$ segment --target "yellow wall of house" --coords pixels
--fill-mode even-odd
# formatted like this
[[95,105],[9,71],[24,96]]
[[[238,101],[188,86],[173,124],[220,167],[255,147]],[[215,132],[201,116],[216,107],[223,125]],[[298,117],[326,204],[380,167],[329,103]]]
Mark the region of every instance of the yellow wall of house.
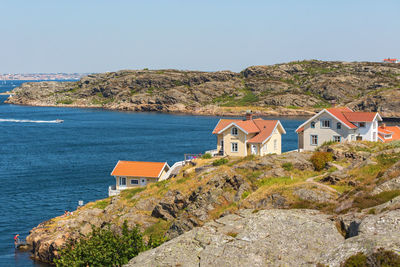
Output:
[[[146,180],[146,184],[153,183],[158,181],[158,178],[146,177],[126,177],[126,187],[123,187],[123,189],[129,188],[133,188],[142,186],[141,183],[141,179],[145,179]],[[118,176],[116,176],[116,189],[118,190],[120,189],[119,180],[120,177]],[[138,184],[131,184],[131,180],[137,180],[139,181]]]
[[[232,135],[231,130],[236,126],[231,126],[231,127],[225,130],[218,139],[218,143],[220,146],[221,139],[221,137],[224,143],[224,155],[233,156],[246,156],[247,152],[246,144],[246,140],[248,140],[248,138],[245,133],[238,128],[238,135]],[[232,143],[237,143],[238,145],[238,151],[236,152],[232,152]]]
[[[271,154],[275,153],[276,154],[281,154],[281,147],[282,143],[281,138],[281,134],[279,130],[277,129],[275,129],[274,133],[273,133],[268,141],[264,144],[264,148],[262,149],[262,153],[261,155]],[[275,139],[276,141],[276,148],[275,145]]]

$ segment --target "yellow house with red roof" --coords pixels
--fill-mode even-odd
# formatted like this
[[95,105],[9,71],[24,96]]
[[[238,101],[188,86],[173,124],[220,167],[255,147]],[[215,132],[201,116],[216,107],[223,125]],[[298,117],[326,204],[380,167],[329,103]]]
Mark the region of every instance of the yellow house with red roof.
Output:
[[141,186],[145,186],[149,183],[153,183],[156,182],[168,172],[170,168],[167,162],[150,162],[128,161],[121,161],[120,159],[112,171],[111,176],[114,176],[116,180],[116,186],[109,186],[109,196],[116,195],[122,190],[136,187]]
[[212,133],[217,136],[217,150],[219,155],[238,156],[256,155],[277,154],[281,154],[281,135],[286,133],[286,132],[279,120],[264,120],[260,118],[253,119],[252,114],[248,113],[245,120],[231,119],[221,119],[214,129]]
[[328,108],[322,110],[302,124],[295,130],[298,135],[298,146],[299,150],[303,150],[310,151],[314,150],[325,142],[333,141],[336,142],[342,142],[359,140],[374,141],[378,141],[378,124],[382,119],[378,112],[355,112],[346,107],[338,107],[336,108]]

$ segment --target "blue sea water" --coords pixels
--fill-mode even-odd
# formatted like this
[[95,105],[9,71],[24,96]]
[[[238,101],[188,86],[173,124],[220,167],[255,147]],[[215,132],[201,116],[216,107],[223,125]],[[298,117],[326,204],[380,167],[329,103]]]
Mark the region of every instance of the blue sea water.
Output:
[[[98,109],[64,108],[17,106],[3,103],[7,96],[0,96],[0,119],[7,119],[41,121],[60,119],[65,120],[62,124],[52,123],[0,121],[0,266],[43,266],[43,264],[34,262],[29,258],[29,254],[15,251],[12,238],[17,232],[23,237],[27,236],[30,230],[41,222],[62,214],[64,210],[75,210],[79,200],[87,202],[107,197],[108,188],[115,180],[109,175],[118,160],[159,161],[167,161],[171,165],[175,162],[183,159],[184,153],[200,153],[216,147],[216,138],[211,133],[219,119],[219,117],[178,115],[151,113],[118,112]],[[287,132],[283,137],[283,151],[297,149],[297,137],[294,131],[303,121],[302,119],[279,118]],[[0,92],[9,90],[21,83],[16,81],[3,83],[0,80]]]

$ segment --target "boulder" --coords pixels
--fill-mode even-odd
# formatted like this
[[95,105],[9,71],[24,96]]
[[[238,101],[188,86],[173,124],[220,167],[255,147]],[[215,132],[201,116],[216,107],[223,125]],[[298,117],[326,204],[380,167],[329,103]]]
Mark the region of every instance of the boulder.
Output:
[[180,236],[169,241],[154,249],[141,253],[130,261],[126,266],[245,266],[313,266],[322,261],[325,252],[330,251],[343,242],[344,238],[340,234],[333,223],[329,220],[328,216],[312,210],[263,210],[256,212],[249,210],[244,210],[239,215],[231,214],[209,223],[202,227],[196,228]]

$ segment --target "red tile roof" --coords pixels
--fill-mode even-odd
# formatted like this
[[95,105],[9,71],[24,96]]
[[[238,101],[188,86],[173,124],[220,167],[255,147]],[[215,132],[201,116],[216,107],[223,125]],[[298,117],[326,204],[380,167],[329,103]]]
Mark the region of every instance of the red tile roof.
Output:
[[374,119],[377,113],[375,112],[343,112],[343,114],[349,122],[372,122]]
[[278,120],[254,120],[255,123],[260,130],[260,132],[252,138],[246,142],[250,143],[262,143],[269,137],[270,137],[273,131],[278,123]]
[[329,113],[335,117],[340,121],[345,124],[350,128],[353,129],[358,127],[356,126],[349,121],[344,115],[344,113],[354,112],[352,110],[346,107],[342,107],[340,108],[328,108],[326,109]]
[[111,174],[113,176],[119,176],[142,177],[146,177],[159,178],[159,176],[165,165],[167,165],[166,162],[149,162],[127,161],[118,161],[118,162]]
[[301,127],[297,129],[296,132],[299,133],[303,131],[304,131],[304,127]]
[[[384,129],[382,126],[378,127],[378,134],[382,142],[390,142],[396,140],[400,140],[400,127],[398,126],[385,126],[385,128]],[[388,139],[384,139],[384,135],[386,134],[392,134],[392,138]]]
[[218,134],[227,127],[231,124],[234,123],[234,124],[248,133],[256,133],[256,135],[247,142],[250,143],[261,143],[265,141],[272,133],[279,121],[277,120],[264,120],[259,118],[252,120],[248,120],[242,121],[244,120],[222,119],[220,120],[215,128],[212,133],[214,134]]

